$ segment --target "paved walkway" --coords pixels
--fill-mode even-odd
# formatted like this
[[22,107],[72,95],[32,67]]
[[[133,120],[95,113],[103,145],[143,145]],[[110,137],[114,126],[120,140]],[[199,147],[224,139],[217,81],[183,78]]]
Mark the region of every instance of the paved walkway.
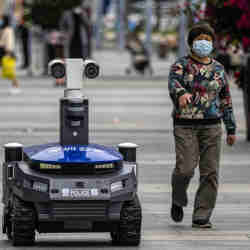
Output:
[[[165,249],[184,250],[249,250],[250,246],[250,156],[249,158],[250,144],[245,142],[244,133],[244,122],[241,93],[236,87],[232,87],[232,93],[236,115],[239,126],[238,143],[232,148],[227,146],[223,136],[223,143],[221,167],[220,186],[217,205],[212,220],[215,226],[212,230],[199,230],[191,228],[191,219],[193,203],[199,177],[197,172],[189,191],[190,204],[185,210],[185,217],[183,223],[175,224],[171,219],[169,214],[171,202],[170,176],[175,162],[174,144],[170,116],[172,107],[169,98],[165,80],[143,79],[131,80],[111,79],[88,81],[84,83],[84,93],[90,98],[90,142],[114,146],[121,142],[131,141],[141,145],[138,151],[139,171],[139,193],[143,210],[143,229],[141,249],[146,250],[161,250]],[[25,77],[20,79],[23,89],[23,94],[18,96],[9,96],[7,90],[9,83],[0,79],[0,145],[15,141],[23,143],[25,146],[56,141],[58,140],[59,114],[58,100],[63,94],[63,89],[52,87],[52,78],[29,78]],[[68,250],[79,249],[100,250],[104,248],[119,249],[128,249],[121,247],[111,247],[109,234],[42,234],[37,236],[37,245],[31,249],[43,250],[63,248]],[[15,249],[7,242],[6,236],[0,235],[0,249]],[[3,160],[3,148],[0,152],[1,160]]]

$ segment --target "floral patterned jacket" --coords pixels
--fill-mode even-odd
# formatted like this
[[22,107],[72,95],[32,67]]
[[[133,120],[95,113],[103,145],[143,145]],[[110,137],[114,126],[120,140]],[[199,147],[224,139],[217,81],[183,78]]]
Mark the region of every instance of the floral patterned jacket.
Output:
[[[212,122],[217,122],[223,119],[228,134],[235,134],[236,126],[235,118],[233,112],[232,101],[230,93],[229,85],[226,74],[222,65],[213,58],[209,64],[203,64],[196,61],[189,56],[179,58],[172,66],[169,75],[169,81],[168,83],[169,93],[173,103],[174,107],[172,115],[176,123],[177,120],[180,124],[185,121],[190,123],[212,124]],[[192,102],[187,105],[183,108],[179,107],[179,97],[186,93],[192,94]]]

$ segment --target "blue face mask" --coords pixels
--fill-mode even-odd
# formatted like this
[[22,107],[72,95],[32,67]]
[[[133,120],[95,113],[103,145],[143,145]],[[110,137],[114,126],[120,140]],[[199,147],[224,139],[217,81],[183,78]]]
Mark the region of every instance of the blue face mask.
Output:
[[206,57],[210,55],[213,49],[213,43],[211,41],[203,40],[197,40],[193,42],[193,48],[192,48],[194,52],[197,56],[202,57],[200,58]]
[[1,18],[0,20],[0,28],[1,28],[3,24],[3,20]]

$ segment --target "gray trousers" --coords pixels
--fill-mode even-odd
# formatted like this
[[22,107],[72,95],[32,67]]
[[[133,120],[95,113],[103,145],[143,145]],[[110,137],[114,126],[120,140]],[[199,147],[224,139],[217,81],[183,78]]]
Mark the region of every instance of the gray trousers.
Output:
[[196,194],[194,205],[193,220],[202,219],[209,219],[215,206],[218,187],[219,163],[220,159],[221,143],[222,131],[221,124],[217,124],[215,125],[198,125],[185,127],[183,126],[175,126],[174,129],[175,146],[176,156],[176,165],[172,175],[172,199],[174,204],[181,206],[187,206],[188,201],[187,190],[191,179],[194,175],[195,169],[199,165],[200,179],[199,187]]

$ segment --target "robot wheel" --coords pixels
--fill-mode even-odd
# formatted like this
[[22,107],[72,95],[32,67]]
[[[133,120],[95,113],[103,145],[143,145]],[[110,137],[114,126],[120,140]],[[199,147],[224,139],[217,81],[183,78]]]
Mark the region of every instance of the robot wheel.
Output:
[[10,215],[10,218],[8,222],[7,220],[7,234],[8,238],[12,241],[12,245],[15,246],[29,246],[34,245],[35,241],[35,212],[33,208],[28,204],[22,201],[18,198],[14,197]]
[[121,212],[121,218],[116,231],[111,232],[112,243],[115,245],[130,246],[137,246],[140,244],[141,236],[141,224],[142,218],[141,207],[140,202],[137,195],[136,195],[134,199],[131,201],[126,201],[123,205]]

